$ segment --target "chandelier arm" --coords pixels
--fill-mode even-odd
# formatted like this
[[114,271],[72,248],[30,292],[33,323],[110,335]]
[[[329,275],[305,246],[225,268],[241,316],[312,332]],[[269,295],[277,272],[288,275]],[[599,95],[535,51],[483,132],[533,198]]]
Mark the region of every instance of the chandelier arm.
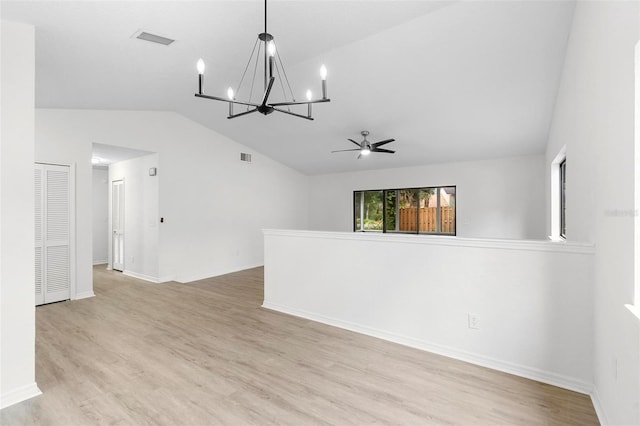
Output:
[[270,77],[267,87],[265,91],[261,105],[261,106],[265,106],[267,105],[267,101],[273,86],[275,79],[274,77]]
[[285,110],[274,107],[272,107],[274,111],[276,111],[294,116],[305,119],[313,121],[315,119],[312,117],[295,113]]
[[253,108],[255,109],[250,110],[240,113],[232,115],[230,115],[226,118],[231,119],[236,118],[242,116],[250,114],[257,111],[257,108]]
[[250,57],[244,70],[243,74],[239,83],[236,90],[236,93],[239,93],[243,82],[252,59],[256,49],[256,47],[259,41],[259,38],[257,38],[255,43],[254,44]]
[[279,106],[300,105],[304,105],[318,103],[330,102],[330,101],[329,97],[325,99],[320,99],[308,101],[304,101],[284,102],[272,103],[269,105],[274,106]]
[[258,107],[259,105],[254,103],[248,102],[239,101],[235,100],[231,100],[219,97],[207,95],[199,94],[195,94],[196,97],[199,97],[214,100],[230,103],[244,105]]

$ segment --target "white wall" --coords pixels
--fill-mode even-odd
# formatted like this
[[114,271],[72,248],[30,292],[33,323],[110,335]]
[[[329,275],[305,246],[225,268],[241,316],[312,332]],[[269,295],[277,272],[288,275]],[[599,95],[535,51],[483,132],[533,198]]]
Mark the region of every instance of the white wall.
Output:
[[[77,162],[77,183],[78,287],[91,288],[91,151],[93,142],[156,152],[163,163],[158,165],[160,216],[166,219],[159,229],[159,276],[161,280],[172,279],[187,281],[226,273],[263,264],[262,228],[307,228],[307,202],[308,178],[215,132],[172,112],[36,109],[36,156],[40,161]],[[253,162],[249,164],[239,161],[240,151],[252,153]]]
[[[265,231],[265,307],[323,322],[583,392],[591,391],[592,375],[592,277],[593,247],[576,244],[559,244],[546,241],[481,240],[449,237],[360,233],[334,233],[303,231]],[[467,320],[470,313],[479,317],[479,329],[469,329]]]
[[34,77],[35,52],[34,27],[27,25],[0,21],[1,106],[0,163],[0,386],[0,409],[41,393],[35,382],[35,310],[34,231]]
[[464,237],[521,239],[545,239],[545,213],[544,158],[540,156],[527,156],[491,160],[438,164],[415,167],[310,176],[310,189],[309,224],[312,230],[353,231],[353,191],[358,190],[453,185],[457,186],[457,236]]
[[93,264],[104,264],[108,262],[108,257],[109,225],[108,218],[109,208],[108,199],[109,195],[108,188],[108,169],[94,167],[92,170],[92,218],[93,230],[92,234],[93,240]]
[[634,227],[634,47],[639,38],[638,23],[638,2],[577,2],[574,20],[547,150],[547,168],[561,146],[567,144],[567,236],[569,240],[594,242],[596,249],[594,261],[594,364],[595,402],[602,422],[617,425],[640,424],[639,404],[640,396],[638,381],[640,374],[640,334],[637,321],[624,307],[624,303],[633,303],[634,277]]
[[[160,225],[159,206],[159,176],[149,176],[149,169],[154,167],[158,170],[159,162],[158,153],[145,156],[109,165],[109,185],[118,180],[124,180],[124,243],[125,267],[123,273],[152,281],[159,281],[159,229]],[[109,266],[112,262],[112,240],[109,238]],[[112,231],[111,209],[109,209],[109,235]],[[112,204],[112,191],[109,190],[108,198],[110,207]]]

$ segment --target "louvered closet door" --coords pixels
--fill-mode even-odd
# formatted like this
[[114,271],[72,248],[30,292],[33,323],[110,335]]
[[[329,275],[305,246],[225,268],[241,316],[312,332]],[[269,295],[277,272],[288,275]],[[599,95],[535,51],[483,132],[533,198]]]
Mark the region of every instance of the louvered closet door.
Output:
[[44,171],[42,165],[36,164],[34,172],[35,214],[35,304],[39,305],[44,303],[43,278],[43,256],[44,250],[43,227],[43,213],[44,209],[43,200],[44,189],[43,178]]
[[[70,299],[70,172],[69,167],[53,165],[36,165],[36,179],[38,179],[38,168],[40,168],[41,186],[36,185],[36,198],[40,190],[40,209],[36,200],[36,304],[49,303]],[[38,289],[43,294],[39,299]]]

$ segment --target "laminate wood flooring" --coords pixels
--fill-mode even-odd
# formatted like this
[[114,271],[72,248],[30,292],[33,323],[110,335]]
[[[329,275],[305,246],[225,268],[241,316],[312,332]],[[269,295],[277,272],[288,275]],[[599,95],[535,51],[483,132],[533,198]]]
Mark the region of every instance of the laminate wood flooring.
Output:
[[0,420],[3,425],[90,425],[94,424],[213,425],[281,424],[300,425],[404,424],[419,425],[588,425],[599,424],[588,396],[329,326],[263,309],[263,268],[257,268],[188,284],[151,284],[99,267],[94,268],[94,298],[41,306],[36,309],[36,378],[43,395],[2,410]]

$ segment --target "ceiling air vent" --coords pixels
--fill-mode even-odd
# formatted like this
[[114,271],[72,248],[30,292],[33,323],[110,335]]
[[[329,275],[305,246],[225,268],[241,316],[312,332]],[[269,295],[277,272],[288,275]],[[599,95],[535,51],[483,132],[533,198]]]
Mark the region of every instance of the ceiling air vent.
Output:
[[134,36],[139,39],[160,44],[165,45],[169,45],[175,41],[175,40],[157,35],[142,31],[138,31]]
[[245,153],[240,153],[240,157],[241,161],[249,162],[250,164],[251,160],[251,154]]

